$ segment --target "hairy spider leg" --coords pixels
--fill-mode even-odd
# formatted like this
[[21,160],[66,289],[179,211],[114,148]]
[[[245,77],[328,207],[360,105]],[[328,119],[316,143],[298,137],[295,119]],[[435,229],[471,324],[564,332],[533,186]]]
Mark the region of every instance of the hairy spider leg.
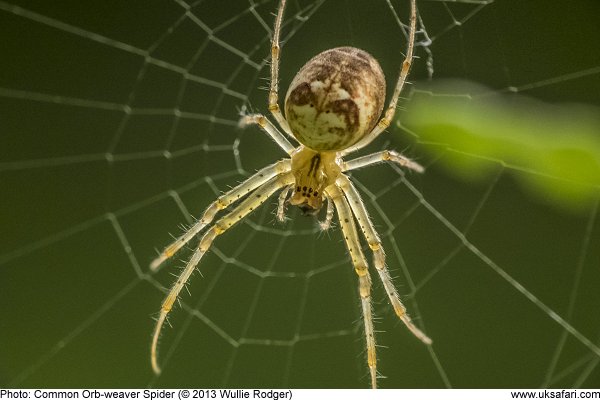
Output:
[[385,262],[385,255],[381,241],[374,227],[358,191],[347,176],[342,174],[337,180],[337,184],[345,195],[352,211],[366,239],[369,246],[373,253],[373,263],[377,271],[396,314],[398,317],[415,336],[425,344],[431,344],[432,340],[418,328],[414,324],[408,315],[405,307],[403,304],[393,283]]
[[239,126],[243,128],[244,127],[251,124],[256,124],[263,130],[276,142],[279,147],[285,151],[289,155],[296,149],[281,132],[277,128],[277,127],[264,116],[261,114],[250,114],[242,117],[239,122]]
[[372,131],[362,138],[359,142],[348,148],[342,151],[342,156],[356,151],[363,148],[369,144],[385,130],[390,124],[395,114],[398,100],[402,91],[412,64],[416,31],[417,9],[416,4],[416,0],[410,0],[410,19],[407,50],[405,58],[400,69],[399,77],[393,94],[391,98],[390,103],[383,116],[375,126]]
[[261,187],[256,190],[229,213],[222,217],[205,232],[195,252],[163,301],[155,329],[153,335],[151,347],[151,362],[153,370],[156,374],[160,374],[161,370],[158,364],[158,355],[157,353],[158,341],[162,327],[167,317],[180,293],[201,259],[211,247],[215,238],[229,229],[234,225],[245,217],[263,203],[274,193],[278,190],[293,183],[294,178],[292,173],[286,172],[273,177]]
[[398,153],[392,150],[384,150],[378,152],[356,158],[342,163],[342,171],[347,171],[365,167],[382,162],[388,161],[397,164],[401,167],[405,167],[419,173],[423,173],[424,169],[421,165]]
[[211,223],[218,211],[225,209],[235,202],[239,200],[253,191],[275,176],[279,174],[287,172],[291,170],[291,160],[287,159],[283,159],[262,169],[240,184],[217,198],[205,211],[203,215],[192,227],[164,249],[162,253],[150,263],[150,270],[155,271],[165,261],[170,258],[176,253],[205,227]]
[[269,94],[269,101],[268,108],[279,125],[289,136],[294,137],[294,136],[288,123],[282,113],[278,103],[279,77],[279,62],[281,50],[280,47],[280,34],[284,10],[286,5],[286,0],[281,0],[275,22],[271,50],[271,78]]
[[359,288],[364,325],[367,350],[367,361],[370,373],[371,387],[375,389],[377,386],[377,367],[376,350],[371,303],[371,279],[369,273],[366,259],[362,251],[352,212],[345,197],[340,189],[335,184],[329,186],[326,190],[335,204],[338,213],[338,217],[342,231],[355,271],[358,276]]

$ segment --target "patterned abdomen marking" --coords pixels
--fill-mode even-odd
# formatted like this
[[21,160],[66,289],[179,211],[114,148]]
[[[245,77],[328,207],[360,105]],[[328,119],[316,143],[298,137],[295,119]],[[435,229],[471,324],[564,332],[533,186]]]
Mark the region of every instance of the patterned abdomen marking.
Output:
[[377,61],[367,52],[351,47],[339,47],[320,53],[303,66],[293,80],[287,93],[285,101],[286,118],[295,136],[303,145],[317,151],[340,151],[353,145],[374,128],[382,111],[385,99],[385,78]]

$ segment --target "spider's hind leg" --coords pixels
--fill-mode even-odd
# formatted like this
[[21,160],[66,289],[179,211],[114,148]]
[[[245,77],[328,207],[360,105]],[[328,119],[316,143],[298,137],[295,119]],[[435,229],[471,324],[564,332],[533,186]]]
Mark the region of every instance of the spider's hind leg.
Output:
[[291,129],[287,121],[284,116],[278,103],[279,97],[279,63],[281,51],[280,42],[280,33],[283,19],[283,15],[286,4],[286,0],[280,0],[278,11],[276,17],[271,45],[271,67],[270,71],[271,75],[268,102],[268,108],[282,130],[291,137],[294,137]]
[[407,49],[405,58],[401,66],[397,83],[389,104],[382,117],[371,131],[355,144],[344,150],[341,155],[346,155],[358,150],[366,146],[382,133],[392,122],[395,114],[399,97],[402,91],[411,67],[414,52],[416,31],[417,13],[416,0],[410,0],[410,18]]

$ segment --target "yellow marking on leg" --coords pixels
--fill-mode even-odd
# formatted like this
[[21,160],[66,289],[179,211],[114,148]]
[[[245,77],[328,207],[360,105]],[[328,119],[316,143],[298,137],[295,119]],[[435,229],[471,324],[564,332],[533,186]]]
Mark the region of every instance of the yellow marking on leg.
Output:
[[[369,246],[373,252],[373,261],[391,303],[397,316],[416,337],[426,344],[432,344],[431,339],[424,334],[421,330],[416,327],[407,314],[406,309],[402,302],[394,285],[385,264],[385,254],[381,245],[381,242],[369,217],[366,209],[357,190],[346,175],[341,174],[337,182],[342,191],[348,200],[347,204],[356,217],[357,220],[361,222],[361,228],[364,235],[367,239]],[[385,156],[385,151],[381,156]]]
[[367,362],[371,379],[371,387],[375,389],[377,386],[376,347],[374,333],[373,320],[371,306],[371,292],[370,294],[371,281],[366,260],[362,251],[351,208],[346,198],[338,186],[332,185],[325,189],[329,197],[333,200],[338,211],[338,216],[347,247],[350,253],[354,268],[358,276],[364,327],[367,352]]
[[390,124],[390,121],[385,117],[378,122],[378,126],[383,130],[387,128]]
[[280,46],[277,44],[273,44],[271,50],[272,58],[276,60],[280,59],[279,58],[280,50]]

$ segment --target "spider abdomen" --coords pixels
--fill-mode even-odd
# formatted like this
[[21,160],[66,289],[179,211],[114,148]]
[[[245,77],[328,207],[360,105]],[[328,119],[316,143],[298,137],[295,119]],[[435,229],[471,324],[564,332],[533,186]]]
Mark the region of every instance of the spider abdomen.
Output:
[[293,80],[287,93],[285,101],[286,118],[294,135],[303,145],[317,151],[340,151],[353,145],[373,129],[382,111],[385,99],[385,77],[378,62],[368,52],[352,47],[340,47],[325,51],[312,58],[308,63],[303,66]]

